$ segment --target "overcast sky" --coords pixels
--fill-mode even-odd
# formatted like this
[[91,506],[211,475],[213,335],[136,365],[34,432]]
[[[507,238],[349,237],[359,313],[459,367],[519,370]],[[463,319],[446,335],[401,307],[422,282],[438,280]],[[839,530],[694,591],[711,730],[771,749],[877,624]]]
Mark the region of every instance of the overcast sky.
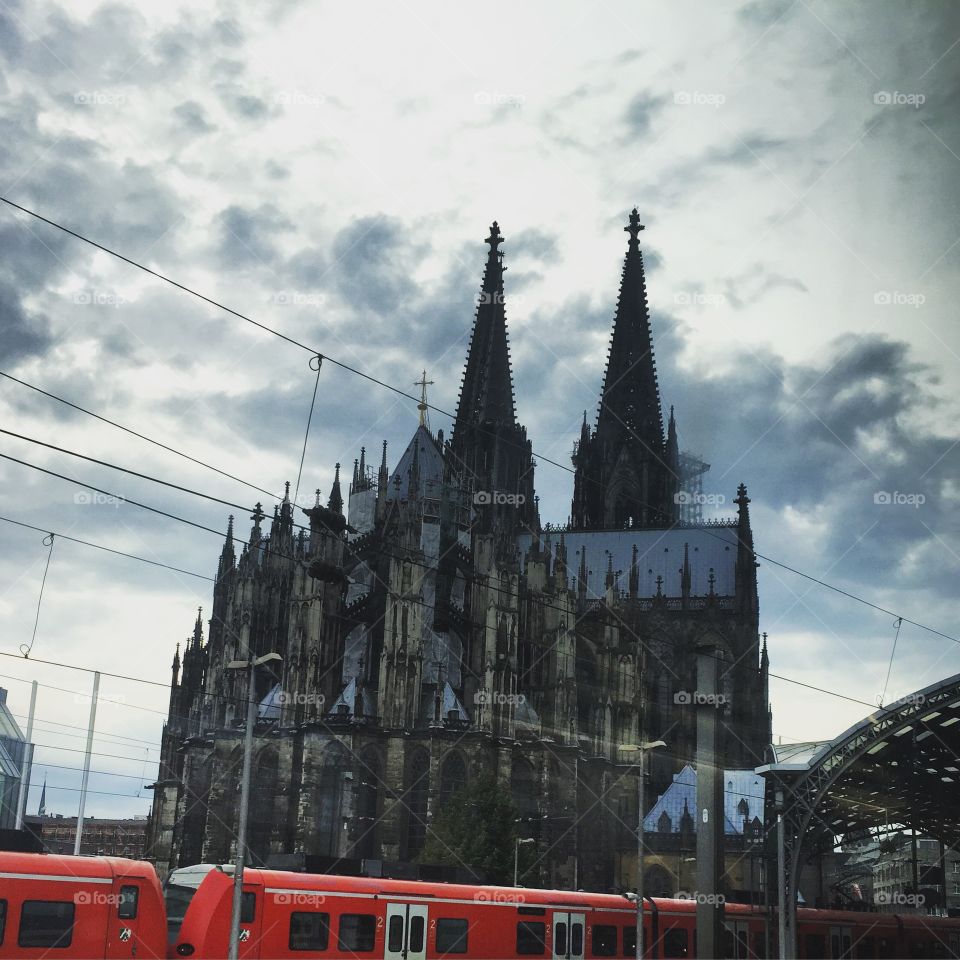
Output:
[[[749,485],[757,550],[904,616],[958,637],[958,349],[960,8],[948,2],[634,2],[487,4],[134,4],[3,0],[0,6],[0,179],[2,193],[375,376],[409,389],[426,367],[437,407],[454,409],[492,219],[501,224],[518,413],[540,455],[567,463],[584,409],[596,410],[631,206],[639,208],[663,401],[676,407],[681,445],[712,464],[704,485],[727,516],[739,481]],[[303,352],[6,207],[0,210],[0,368],[273,491],[296,479],[314,376]],[[48,573],[33,656],[166,681],[176,641],[188,636],[199,604],[210,610],[210,583],[57,540]],[[874,704],[885,688],[895,620],[766,562],[760,567],[761,629],[769,633],[772,672]],[[213,576],[219,538],[125,505],[74,502],[77,488],[6,460],[0,468],[0,515]],[[389,441],[392,462],[417,426],[415,404],[325,364],[300,489],[329,488],[334,466]],[[105,678],[97,744],[93,778],[88,814],[145,814],[167,696],[164,689]],[[0,381],[2,420],[8,428],[252,506],[253,492],[7,381]],[[0,657],[0,676],[16,715],[26,714],[30,678],[43,681],[36,738],[48,778],[47,811],[75,813],[86,709],[90,675]],[[13,654],[32,637],[47,549],[40,534],[0,522],[0,651]],[[5,437],[0,451],[223,530],[229,510]],[[775,734],[786,740],[829,739],[866,715],[868,708],[775,679],[771,686]],[[960,645],[905,623],[900,633],[886,701],[960,671]],[[566,521],[573,477],[541,461],[536,478],[543,521]]]

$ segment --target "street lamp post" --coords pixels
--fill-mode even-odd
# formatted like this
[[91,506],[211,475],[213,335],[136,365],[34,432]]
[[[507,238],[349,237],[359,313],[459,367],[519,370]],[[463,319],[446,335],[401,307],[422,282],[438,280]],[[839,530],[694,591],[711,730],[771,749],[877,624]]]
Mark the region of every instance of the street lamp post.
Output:
[[515,844],[514,875],[513,887],[518,887],[518,877],[519,849],[520,845],[532,844],[536,842],[534,838],[522,838],[517,837]]
[[257,667],[269,662],[281,662],[282,658],[275,651],[250,660],[235,660],[226,665],[229,670],[246,670],[248,674],[247,705],[237,844],[235,863],[230,934],[228,960],[238,960],[240,923],[244,865],[246,853],[246,834],[249,805],[253,733],[256,720],[255,679]]
[[637,752],[637,765],[639,769],[638,784],[637,864],[636,917],[636,960],[643,960],[643,911],[644,837],[644,802],[645,752],[667,746],[663,740],[641,742],[637,745],[623,745],[620,749],[625,752]]

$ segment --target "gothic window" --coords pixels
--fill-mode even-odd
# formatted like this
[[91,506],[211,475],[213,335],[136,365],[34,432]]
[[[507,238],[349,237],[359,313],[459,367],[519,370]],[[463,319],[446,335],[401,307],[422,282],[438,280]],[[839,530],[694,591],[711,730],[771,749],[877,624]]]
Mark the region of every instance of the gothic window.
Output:
[[345,781],[350,770],[349,758],[346,750],[340,743],[335,741],[328,746],[323,755],[317,790],[316,815],[317,821],[317,851],[318,855],[336,856],[340,854],[340,839],[343,828],[343,806]]
[[274,800],[277,792],[278,770],[278,756],[276,750],[268,748],[260,753],[253,773],[250,809],[248,821],[249,847],[248,853],[251,865],[264,866],[270,850],[271,833],[276,817]]
[[423,847],[426,836],[429,790],[429,779],[430,769],[429,756],[425,750],[420,749],[415,752],[408,764],[407,780],[405,794],[407,810],[406,815],[406,830],[404,859],[410,861],[416,859]]
[[360,755],[357,812],[357,820],[355,832],[355,856],[359,858],[373,859],[379,856],[378,827],[380,812],[380,797],[383,769],[380,757],[375,749],[369,748]]
[[674,884],[671,876],[663,866],[654,865],[645,872],[644,885],[644,896],[663,898],[671,898],[674,893]]
[[440,774],[440,805],[445,805],[451,797],[466,785],[467,777],[466,765],[461,754],[457,752],[451,752],[442,764]]
[[663,833],[670,833],[672,829],[672,820],[665,809],[661,814],[657,822],[657,831]]
[[739,801],[737,809],[738,809],[738,815],[743,819],[749,818],[749,804],[745,798]]
[[[538,820],[539,810],[538,796],[539,792],[534,765],[525,759],[514,759],[511,771],[511,795],[520,820]],[[526,833],[528,828],[521,827],[521,833]]]

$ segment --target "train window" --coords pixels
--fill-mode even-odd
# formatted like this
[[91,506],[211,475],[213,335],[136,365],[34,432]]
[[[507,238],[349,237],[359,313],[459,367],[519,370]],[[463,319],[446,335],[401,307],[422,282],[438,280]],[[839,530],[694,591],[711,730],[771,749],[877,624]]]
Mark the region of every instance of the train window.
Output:
[[593,951],[594,955],[598,957],[611,957],[616,956],[617,946],[617,927],[610,925],[594,925],[592,929]]
[[437,920],[436,937],[436,952],[442,954],[467,953],[468,921],[464,919],[441,918]]
[[570,952],[572,957],[580,957],[583,953],[583,923],[575,921],[571,923],[571,948]]
[[634,958],[636,954],[636,925],[623,928],[623,942],[622,953],[624,958]]
[[663,938],[663,956],[666,958],[686,958],[688,955],[688,937],[686,929],[673,928],[666,931]]
[[807,934],[805,940],[806,947],[805,956],[808,960],[828,960],[826,950],[826,937],[821,934]]
[[559,921],[555,923],[554,936],[554,953],[559,956],[565,956],[567,953],[567,925],[565,921]]
[[401,953],[403,950],[404,916],[395,913],[390,919],[388,931],[388,950],[393,953]]
[[329,913],[295,912],[291,914],[288,945],[291,951],[323,951],[327,949],[329,941],[330,917]]
[[5,899],[0,901],[0,945],[2,945],[4,937],[7,908],[7,902]]
[[524,907],[522,906],[517,908],[517,912],[519,915],[538,916],[546,916],[546,908],[528,907]]
[[256,895],[254,892],[243,892],[241,900],[241,909],[240,922],[248,924],[254,922],[255,917]]
[[25,901],[22,906],[18,936],[18,946],[23,947],[42,947],[65,948],[71,945],[75,908],[72,902],[54,901]]
[[339,949],[356,952],[372,952],[375,944],[376,918],[374,915],[360,914],[344,914],[340,916],[338,939]]
[[414,953],[418,953],[422,951],[424,946],[424,938],[425,918],[422,916],[411,916],[409,922],[409,942],[408,951]]
[[120,896],[118,907],[118,919],[135,919],[137,916],[138,898],[138,887],[133,885],[129,886],[125,885],[121,887]]
[[857,954],[858,960],[871,960],[875,957],[874,940],[872,937],[862,937],[857,944]]
[[[516,950],[519,955],[543,955],[545,951],[546,939],[544,922],[519,921],[517,925]],[[560,927],[563,927],[565,939],[566,929],[566,924],[557,924],[558,936]],[[566,954],[565,943],[563,953]]]

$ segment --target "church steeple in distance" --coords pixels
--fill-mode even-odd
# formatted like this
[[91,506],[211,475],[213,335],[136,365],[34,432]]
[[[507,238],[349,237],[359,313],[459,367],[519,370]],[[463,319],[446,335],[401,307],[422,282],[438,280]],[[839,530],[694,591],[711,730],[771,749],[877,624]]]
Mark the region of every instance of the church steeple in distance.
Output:
[[536,511],[533,496],[533,469],[532,450],[524,427],[517,422],[506,320],[503,254],[499,247],[505,241],[495,220],[485,241],[489,247],[452,434],[448,449],[450,469],[459,475],[461,482],[474,490],[474,505],[482,516],[481,526],[491,526],[498,517],[507,524],[532,526]]
[[647,299],[644,265],[638,236],[644,228],[634,207],[624,229],[629,235],[595,432],[583,431],[574,456],[576,471],[572,516],[575,527],[582,529],[669,527],[678,517],[675,495],[679,488],[676,429],[672,416],[670,438],[665,435]]

